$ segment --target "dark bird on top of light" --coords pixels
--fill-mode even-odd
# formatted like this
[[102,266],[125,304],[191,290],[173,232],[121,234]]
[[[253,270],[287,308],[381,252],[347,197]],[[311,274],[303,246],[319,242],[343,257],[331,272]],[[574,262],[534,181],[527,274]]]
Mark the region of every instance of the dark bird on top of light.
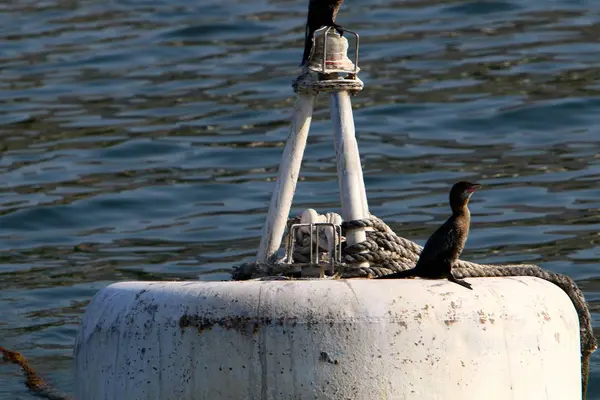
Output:
[[338,12],[344,0],[310,0],[309,2],[307,20],[305,30],[305,46],[301,66],[307,62],[311,52],[313,41],[314,32],[319,29],[325,26],[329,26],[333,27],[342,35],[343,31],[342,27],[336,24],[335,20]]
[[468,237],[470,222],[470,212],[467,206],[473,192],[482,186],[478,184],[462,181],[455,184],[451,189],[449,198],[452,211],[452,215],[427,241],[414,268],[378,277],[378,279],[392,279],[412,277],[419,277],[431,279],[441,279],[446,278],[451,281],[472,290],[471,284],[453,277],[452,270],[464,248]]

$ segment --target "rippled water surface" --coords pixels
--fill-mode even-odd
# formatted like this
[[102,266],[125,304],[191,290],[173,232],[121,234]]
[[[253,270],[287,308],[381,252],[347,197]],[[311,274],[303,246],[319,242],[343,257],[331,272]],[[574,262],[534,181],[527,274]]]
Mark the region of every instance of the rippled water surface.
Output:
[[[25,0],[0,3],[0,345],[24,352],[34,366],[63,391],[73,392],[72,347],[78,324],[88,302],[98,289],[117,280],[227,279],[232,264],[253,260],[289,124],[294,98],[290,83],[299,73],[307,1],[59,0]],[[397,233],[422,243],[448,213],[446,202],[449,185],[460,179],[478,180],[487,187],[472,199],[472,233],[463,258],[481,262],[531,262],[575,278],[589,300],[596,328],[600,328],[600,155],[600,2],[570,0],[442,1],[347,0],[337,21],[361,34],[361,75],[366,89],[353,99],[356,126],[371,211],[388,222]],[[317,108],[292,214],[311,206],[321,212],[340,210],[329,113],[325,96]],[[0,365],[0,399],[33,399],[23,385],[21,373],[12,365]],[[593,355],[590,398],[600,399],[600,355]]]

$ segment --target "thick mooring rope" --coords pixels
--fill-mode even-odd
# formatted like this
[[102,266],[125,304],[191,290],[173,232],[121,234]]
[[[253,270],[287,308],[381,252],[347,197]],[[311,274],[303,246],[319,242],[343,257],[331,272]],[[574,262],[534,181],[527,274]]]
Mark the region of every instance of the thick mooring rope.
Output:
[[20,366],[25,377],[25,385],[35,396],[48,400],[73,400],[72,398],[59,392],[39,375],[28,362],[21,353],[7,349],[1,346],[0,347],[0,353],[3,361],[12,363]]
[[[398,236],[379,218],[372,216],[368,219],[347,221],[342,224],[343,231],[359,228],[372,228],[367,234],[367,241],[344,248],[342,263],[336,271],[337,277],[343,278],[376,277],[412,268],[414,267],[422,250],[421,246],[407,239]],[[546,280],[558,286],[569,296],[578,314],[580,329],[582,367],[582,387],[585,399],[589,369],[590,356],[597,348],[597,341],[593,334],[590,314],[582,292],[571,278],[544,270],[538,266],[530,264],[512,265],[498,265],[480,264],[459,260],[453,270],[457,278],[487,277],[530,276]],[[268,264],[246,263],[234,268],[231,278],[235,280],[260,279],[272,279],[278,276],[282,280],[284,275],[297,270],[297,266],[278,262],[273,262]],[[294,248],[293,259],[303,265],[309,265],[307,256],[310,251],[308,240],[301,240]],[[369,262],[369,267],[358,267],[354,265],[365,261]],[[288,224],[297,223],[299,219],[291,219]]]

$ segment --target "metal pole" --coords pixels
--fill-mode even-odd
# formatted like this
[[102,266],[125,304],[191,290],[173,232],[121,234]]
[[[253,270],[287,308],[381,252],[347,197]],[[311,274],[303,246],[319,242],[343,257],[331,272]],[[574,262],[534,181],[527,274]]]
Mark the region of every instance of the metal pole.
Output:
[[312,92],[298,91],[290,133],[285,146],[279,169],[279,173],[274,191],[272,196],[266,221],[263,230],[257,257],[258,262],[268,262],[275,256],[280,246],[290,211],[308,135],[313,112],[316,94]]
[[[360,191],[361,197],[362,211],[365,219],[369,216],[369,210],[364,181],[362,168],[360,165],[360,159],[358,155],[358,146],[355,137],[355,133],[353,115],[351,105],[350,97],[347,91],[341,91],[332,93],[330,102],[331,114],[331,118],[335,129],[340,127],[341,123],[346,127],[341,129],[345,132],[352,132],[350,133],[340,133],[334,132],[334,142],[336,157],[343,153],[343,149],[339,149],[339,144],[341,135],[352,136],[352,140],[355,145],[358,159],[358,168],[355,168],[358,178],[352,181],[358,191]],[[341,102],[346,102],[345,106],[344,116],[341,115],[342,111]],[[340,178],[340,193],[342,193],[342,182]],[[339,157],[338,160],[338,177],[340,172],[339,165]],[[372,229],[367,229],[367,231]]]
[[[354,123],[349,91],[338,91],[332,93],[330,97],[331,118],[333,123],[335,149],[342,207],[342,216],[345,221],[365,218],[368,214],[368,207],[359,154],[355,133]],[[366,240],[365,228],[347,231],[346,239],[349,246]],[[368,266],[367,262],[360,266]]]

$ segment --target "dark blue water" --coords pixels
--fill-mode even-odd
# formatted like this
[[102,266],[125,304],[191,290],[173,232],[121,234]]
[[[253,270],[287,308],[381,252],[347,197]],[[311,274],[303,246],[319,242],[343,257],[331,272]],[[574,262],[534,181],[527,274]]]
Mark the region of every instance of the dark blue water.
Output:
[[[0,4],[0,345],[23,352],[37,369],[63,391],[73,391],[72,346],[78,324],[88,302],[101,286],[120,280],[228,279],[231,265],[254,258],[295,100],[290,84],[299,72],[307,1],[59,0],[22,0]],[[480,262],[531,262],[575,278],[589,300],[596,327],[600,327],[600,43],[600,1],[390,1],[346,0],[337,22],[361,33],[361,75],[366,89],[352,100],[371,211],[386,221],[399,234],[422,243],[447,214],[447,189],[458,179],[478,180],[487,187],[472,199],[473,225],[464,258]],[[333,146],[327,101],[322,98],[314,120],[292,214],[312,206],[320,212],[339,211]],[[0,399],[32,399],[14,365],[0,365]],[[590,399],[600,399],[600,356],[593,355]]]

